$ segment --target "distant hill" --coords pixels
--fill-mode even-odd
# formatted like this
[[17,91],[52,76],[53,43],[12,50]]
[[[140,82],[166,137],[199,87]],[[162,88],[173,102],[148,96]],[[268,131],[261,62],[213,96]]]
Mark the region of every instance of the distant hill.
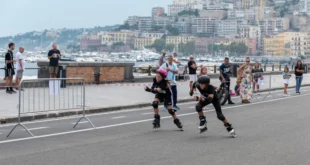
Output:
[[82,35],[100,31],[109,31],[119,27],[121,25],[114,25],[112,26],[108,26],[100,27],[100,26],[92,28],[67,29],[66,28],[62,29],[53,29],[41,31],[36,31],[28,32],[23,34],[19,34],[14,36],[2,37],[0,37],[0,47],[7,48],[7,44],[10,42],[14,42],[17,46],[23,46],[28,50],[42,49],[45,50],[49,49],[52,43],[56,42],[61,47],[65,48],[69,44],[79,44],[80,42],[80,38]]

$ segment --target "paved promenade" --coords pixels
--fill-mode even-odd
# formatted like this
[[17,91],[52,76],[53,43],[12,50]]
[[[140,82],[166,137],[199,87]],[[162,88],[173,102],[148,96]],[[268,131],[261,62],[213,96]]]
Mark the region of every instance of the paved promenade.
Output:
[[[143,91],[145,85],[151,86],[151,83],[117,83],[115,84],[91,85],[86,85],[86,106],[88,109],[97,108],[116,107],[118,106],[135,105],[143,103],[150,103],[154,97],[154,95]],[[4,90],[0,90],[1,103],[0,110],[0,117],[17,116],[18,94],[10,95],[6,94]],[[43,93],[36,90],[30,89],[26,89],[23,95],[25,100],[24,105],[31,109],[34,105],[36,111],[42,111],[44,102],[42,98],[42,94],[40,95],[37,93]],[[56,101],[60,101],[59,105],[60,104],[67,104],[67,101],[71,103],[75,95],[75,104],[80,106],[81,99],[80,94],[81,93],[80,88],[68,87],[60,90],[66,90],[69,94],[60,94],[60,98],[56,96]],[[179,81],[178,84],[178,92],[179,100],[188,99],[190,98],[188,94],[189,90],[189,82]],[[278,75],[272,75],[271,80],[271,88],[283,88],[283,83],[282,76]],[[268,74],[264,78],[265,85],[262,86],[262,90],[266,90],[269,89],[269,82],[270,78]],[[305,74],[304,76],[303,85],[310,85],[310,74]],[[211,83],[215,85],[219,85],[220,83],[218,79],[212,78]],[[295,86],[295,79],[292,77],[290,81],[290,87]],[[232,78],[232,83],[231,87],[235,86],[236,79]],[[47,105],[47,100],[44,101],[46,102],[45,109],[50,106],[52,110],[53,105]],[[77,90],[74,95],[70,94],[74,92],[74,89]],[[29,99],[33,99],[30,102]]]

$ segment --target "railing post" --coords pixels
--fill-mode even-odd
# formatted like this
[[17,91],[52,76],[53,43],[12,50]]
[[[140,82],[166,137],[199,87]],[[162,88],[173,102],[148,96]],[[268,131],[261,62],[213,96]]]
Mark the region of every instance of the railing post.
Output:
[[214,65],[214,73],[216,73],[216,65]]
[[266,73],[266,63],[264,66],[264,70]]
[[148,76],[151,76],[151,71],[152,67],[153,66],[149,65],[148,70]]
[[274,65],[272,65],[272,71],[274,71]]
[[279,71],[281,71],[281,63],[279,66]]

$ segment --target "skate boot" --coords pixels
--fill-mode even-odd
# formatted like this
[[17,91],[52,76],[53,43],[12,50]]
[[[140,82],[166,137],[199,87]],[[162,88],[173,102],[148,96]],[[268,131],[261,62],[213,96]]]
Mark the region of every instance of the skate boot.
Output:
[[234,137],[236,137],[236,134],[234,129],[230,123],[228,123],[224,124],[224,125],[229,133]]
[[207,124],[206,119],[204,116],[200,116],[199,119],[200,119],[200,123],[198,127],[198,128],[200,131],[200,133],[204,133],[203,132],[207,131],[207,129],[206,122]]
[[194,92],[192,91],[190,91],[189,94],[191,96],[193,96]]
[[155,129],[160,128],[160,116],[158,115],[154,115],[153,128]]
[[184,129],[182,129],[183,127],[183,126],[179,119],[177,118],[173,120],[175,121],[174,122],[178,128],[182,130]]

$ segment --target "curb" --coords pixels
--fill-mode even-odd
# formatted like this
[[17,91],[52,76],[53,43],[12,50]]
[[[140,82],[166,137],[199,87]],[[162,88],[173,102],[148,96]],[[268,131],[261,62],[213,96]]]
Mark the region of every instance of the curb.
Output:
[[[22,122],[38,120],[46,119],[51,118],[57,118],[71,116],[79,115],[83,114],[83,110],[80,109],[76,110],[56,111],[58,112],[52,111],[44,113],[40,113],[28,114],[22,115],[20,119],[21,121]],[[138,104],[119,106],[115,106],[100,108],[93,108],[87,109],[85,110],[85,114],[103,113],[107,112],[124,110],[129,109],[141,108],[148,107],[151,109],[151,103],[138,103]],[[10,123],[14,123],[18,122],[18,118],[16,114],[16,117],[8,117],[0,118],[0,122],[1,124]],[[192,98],[185,98],[178,100],[178,103],[181,103],[194,102]],[[281,87],[277,87],[279,88],[275,88],[271,89],[270,91],[275,91],[284,89]],[[268,92],[269,90],[264,90],[261,90],[261,92]],[[310,84],[305,84],[307,85],[302,85],[303,87],[308,86],[310,86]],[[295,88],[295,86],[291,87],[288,88]],[[234,96],[237,97],[239,96]]]

